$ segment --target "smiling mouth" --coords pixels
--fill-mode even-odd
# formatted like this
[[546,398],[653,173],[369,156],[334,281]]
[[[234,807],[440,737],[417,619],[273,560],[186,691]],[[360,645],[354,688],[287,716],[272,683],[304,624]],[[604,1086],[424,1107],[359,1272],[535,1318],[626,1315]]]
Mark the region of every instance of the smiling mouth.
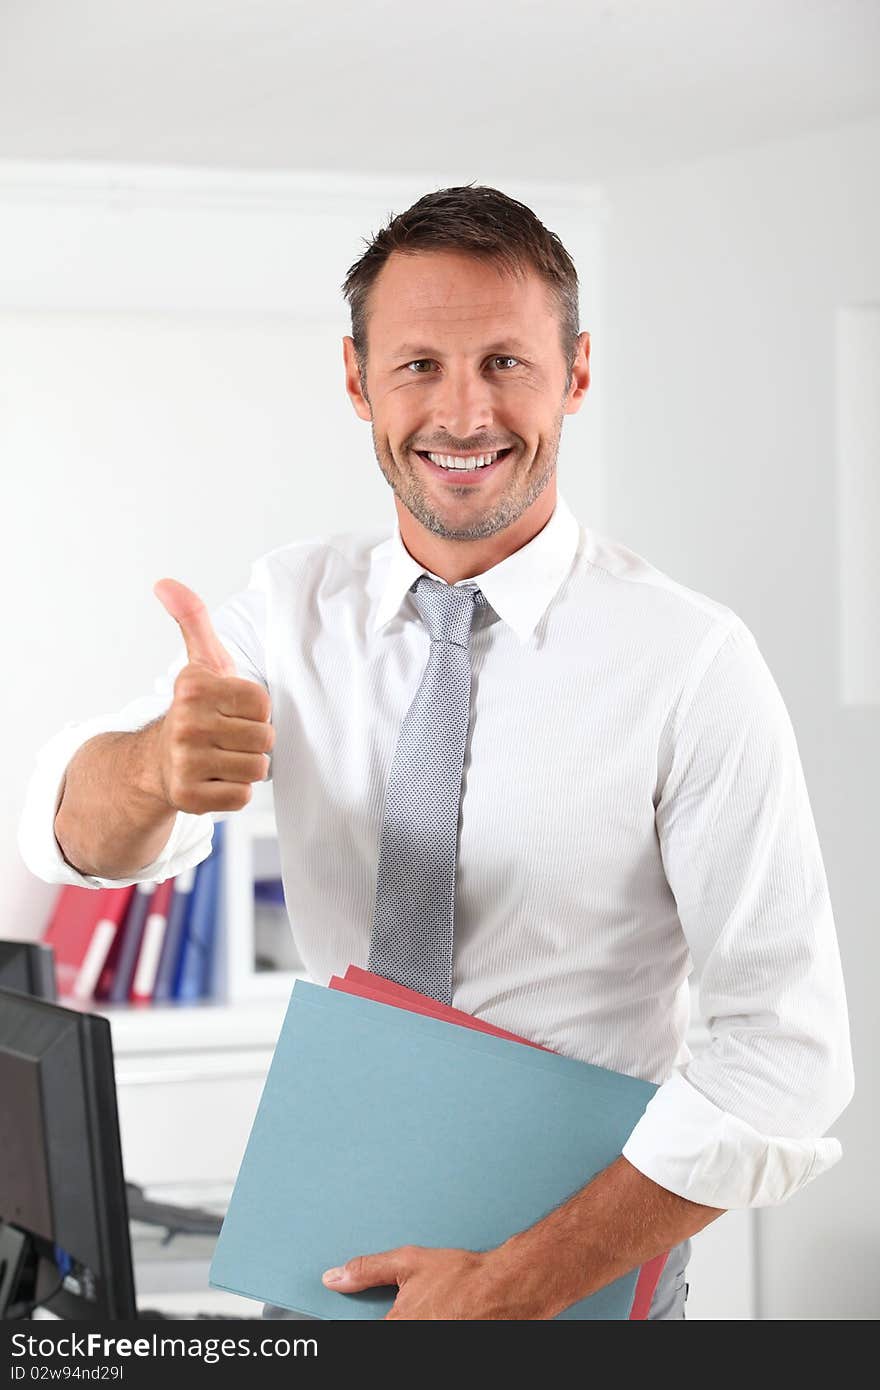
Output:
[[502,461],[513,452],[513,447],[509,446],[503,449],[482,454],[463,455],[447,454],[417,450],[413,451],[424,461],[444,472],[451,474],[481,472]]

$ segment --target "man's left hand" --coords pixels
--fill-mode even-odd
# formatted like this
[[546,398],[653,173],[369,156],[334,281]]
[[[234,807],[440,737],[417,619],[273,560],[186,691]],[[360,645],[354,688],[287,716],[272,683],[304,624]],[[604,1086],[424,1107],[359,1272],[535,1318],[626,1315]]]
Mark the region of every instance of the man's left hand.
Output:
[[377,1286],[398,1285],[398,1294],[385,1319],[426,1320],[505,1320],[542,1319],[553,1315],[536,1308],[529,1308],[508,1261],[495,1250],[476,1252],[464,1250],[405,1246],[386,1252],[352,1258],[339,1268],[326,1271],[323,1277],[324,1286],[346,1294]]

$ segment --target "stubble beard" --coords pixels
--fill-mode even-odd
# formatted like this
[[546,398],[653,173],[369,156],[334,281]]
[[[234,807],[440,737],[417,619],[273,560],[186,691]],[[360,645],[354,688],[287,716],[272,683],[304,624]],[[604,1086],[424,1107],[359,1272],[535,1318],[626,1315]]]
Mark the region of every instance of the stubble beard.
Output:
[[541,447],[525,481],[513,476],[504,495],[482,514],[475,517],[464,526],[454,526],[433,507],[413,465],[404,471],[387,448],[380,444],[373,423],[371,429],[375,454],[384,477],[396,496],[417,521],[433,534],[444,539],[467,541],[487,538],[513,525],[540,496],[551,481],[556,468],[564,414],[561,410],[555,424],[554,436]]

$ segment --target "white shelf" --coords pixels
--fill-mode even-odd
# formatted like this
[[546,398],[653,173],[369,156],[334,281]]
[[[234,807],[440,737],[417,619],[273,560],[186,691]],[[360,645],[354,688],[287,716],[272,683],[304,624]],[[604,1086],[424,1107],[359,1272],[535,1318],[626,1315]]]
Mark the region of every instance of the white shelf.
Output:
[[94,1009],[110,1021],[115,1056],[223,1048],[274,1048],[290,995],[236,1003],[208,1000],[169,1006],[119,1006]]

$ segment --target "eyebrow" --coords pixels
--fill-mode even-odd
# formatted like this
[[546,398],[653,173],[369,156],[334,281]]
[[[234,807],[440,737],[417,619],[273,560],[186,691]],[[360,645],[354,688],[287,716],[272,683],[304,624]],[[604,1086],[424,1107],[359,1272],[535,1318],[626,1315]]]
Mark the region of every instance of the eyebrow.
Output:
[[[436,357],[443,356],[437,350],[420,344],[403,344],[394,349],[391,355],[396,358],[403,357],[414,359]],[[490,355],[494,353],[510,352],[518,354],[529,352],[528,347],[515,338],[509,338],[481,350],[481,352]]]

